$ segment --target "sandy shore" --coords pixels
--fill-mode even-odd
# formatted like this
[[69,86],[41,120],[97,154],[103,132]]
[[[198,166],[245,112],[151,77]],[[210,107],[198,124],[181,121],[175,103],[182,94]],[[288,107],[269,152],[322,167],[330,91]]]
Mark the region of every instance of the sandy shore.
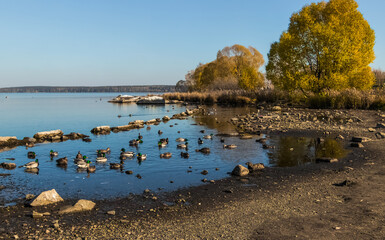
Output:
[[[182,189],[178,191],[156,195],[150,192],[124,198],[105,201],[96,201],[97,206],[93,211],[60,216],[56,212],[62,206],[77,201],[68,199],[63,203],[34,208],[21,205],[0,209],[0,238],[41,239],[384,239],[385,204],[383,200],[385,196],[385,165],[383,161],[385,154],[384,139],[376,139],[375,133],[367,131],[383,119],[376,111],[350,111],[348,115],[359,117],[362,121],[347,129],[331,130],[326,134],[330,137],[344,136],[343,144],[352,151],[337,163],[327,164],[313,164],[289,168],[268,168],[263,171],[251,174],[246,177],[231,177],[212,183],[206,183],[197,187]],[[317,137],[324,136],[324,130],[306,125],[306,129],[298,129],[294,123],[293,127],[282,132],[275,128],[268,133],[290,136],[304,136]],[[369,137],[371,141],[363,143],[364,148],[350,148],[349,139],[353,136],[362,136]],[[30,216],[33,210],[41,212],[50,212],[49,216],[35,219]],[[113,210],[116,214],[106,214]]]

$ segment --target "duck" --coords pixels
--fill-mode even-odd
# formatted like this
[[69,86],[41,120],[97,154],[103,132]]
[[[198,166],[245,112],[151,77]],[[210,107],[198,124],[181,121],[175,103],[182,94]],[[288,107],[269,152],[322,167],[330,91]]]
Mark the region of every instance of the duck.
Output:
[[146,160],[147,156],[147,154],[143,154],[139,153],[137,155],[137,159],[141,161],[144,160]]
[[110,163],[110,168],[113,169],[118,169],[122,167],[122,164],[118,163]]
[[172,157],[172,153],[168,152],[160,154],[160,158],[167,158],[167,159]]
[[39,162],[37,158],[35,161],[29,162],[21,167],[25,167],[27,169],[37,168],[39,166]]
[[34,152],[28,152],[27,155],[28,158],[32,158],[32,159],[36,157],[36,153]]
[[226,140],[222,137],[220,140],[221,143],[224,143],[225,141]]
[[77,156],[76,154],[76,159],[83,159],[83,157],[81,153],[80,152],[79,150]]
[[26,143],[26,147],[27,149],[35,146],[35,144],[31,142],[32,143]]
[[100,149],[96,151],[99,153],[110,153],[110,148],[108,147],[105,149]]
[[234,144],[229,144],[231,145],[223,145],[223,148],[226,149],[233,149],[238,147]]
[[165,142],[159,141],[158,143],[158,147],[162,148],[160,147],[166,147],[167,146],[167,142]]
[[50,156],[53,157],[58,156],[58,152],[56,152],[52,150],[50,150]]
[[178,143],[177,148],[186,149],[188,146],[188,142],[184,143],[186,144],[179,144]]
[[87,169],[87,173],[94,173],[96,170],[96,166],[92,165],[94,166],[88,166]]
[[203,148],[201,149],[196,149],[196,152],[201,152],[206,154],[210,153],[210,148]]
[[143,137],[139,132],[138,137],[139,140],[143,139]]
[[205,130],[200,130],[200,133],[205,133]]
[[209,134],[211,135],[206,135],[202,138],[207,139],[212,139],[213,138],[213,134]]
[[96,162],[106,162],[107,161],[107,157],[106,159],[104,152],[102,155],[97,157],[96,160]]
[[176,142],[184,142],[188,141],[188,139],[182,138],[178,138],[177,137]]
[[126,152],[124,147],[123,149],[122,147],[120,155],[122,157],[129,157],[129,158],[133,157],[135,153],[131,151]]
[[134,140],[130,140],[129,143],[130,146],[138,146],[139,142],[137,139],[132,139]]
[[200,137],[198,140],[198,144],[203,144],[203,141]]
[[74,163],[77,164],[80,162],[85,162],[87,158],[87,156],[85,155],[83,156],[81,157],[83,158],[76,158],[74,159]]
[[163,132],[160,130],[158,130],[158,135],[161,135]]
[[81,161],[77,163],[78,168],[85,169],[87,169],[89,167],[90,161],[87,160],[86,162]]
[[67,157],[62,157],[64,158],[60,158],[56,160],[57,164],[57,165],[62,166],[66,166],[68,164],[68,160]]
[[189,153],[187,152],[181,152],[181,157],[184,158],[189,158]]
[[263,163],[258,163],[254,164],[250,162],[247,162],[246,165],[247,165],[249,170],[251,171],[255,171],[264,169],[265,167]]

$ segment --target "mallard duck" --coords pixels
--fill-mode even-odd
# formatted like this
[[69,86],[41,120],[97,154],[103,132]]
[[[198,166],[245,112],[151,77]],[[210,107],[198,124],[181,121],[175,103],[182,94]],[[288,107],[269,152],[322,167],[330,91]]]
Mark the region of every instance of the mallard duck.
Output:
[[97,150],[97,153],[110,153],[110,148],[109,147],[105,149],[101,149]]
[[94,166],[88,166],[87,168],[87,172],[90,173],[94,173],[96,170],[96,166],[92,165]]
[[184,149],[188,147],[188,142],[184,143],[186,144],[178,144],[177,147],[178,148]]
[[188,139],[182,138],[178,138],[177,137],[176,142],[184,142],[188,141]]
[[130,140],[129,143],[130,146],[138,146],[139,142],[137,139],[132,139],[134,140]]
[[203,141],[200,137],[198,140],[198,144],[203,144]]
[[107,157],[106,159],[104,152],[102,155],[103,156],[99,156],[96,158],[96,162],[106,162],[107,161]]
[[221,143],[224,143],[225,141],[226,140],[222,137],[220,140]]
[[206,154],[210,153],[210,149],[208,148],[204,148],[200,149],[196,149],[196,152],[201,152]]
[[202,138],[207,139],[212,139],[213,138],[213,134],[209,134],[211,135],[206,135]]
[[83,159],[83,157],[81,153],[80,152],[79,150],[77,156],[76,154],[76,159]]
[[37,168],[39,165],[38,159],[35,159],[37,160],[28,163],[22,166],[23,167],[25,167],[27,169]]
[[158,135],[161,135],[163,132],[160,130],[158,130]]
[[141,161],[144,160],[146,160],[147,156],[147,154],[143,154],[139,153],[137,155],[137,159]]
[[228,149],[233,149],[238,147],[234,144],[229,144],[231,145],[223,145],[223,148]]
[[110,163],[110,168],[113,169],[118,169],[122,167],[122,165],[118,163]]
[[201,133],[205,133],[205,130],[200,130]]
[[57,165],[62,166],[63,166],[68,164],[68,161],[67,157],[64,157],[56,160],[57,164]]
[[85,169],[89,167],[90,161],[87,160],[86,162],[81,161],[77,163],[78,168]]
[[53,157],[58,156],[58,152],[54,152],[53,150],[50,150],[50,156]]
[[85,155],[83,156],[81,157],[83,158],[76,158],[74,159],[74,163],[77,164],[80,162],[86,162],[87,158],[87,156]]
[[187,152],[181,152],[181,157],[185,158],[189,158],[189,153]]
[[139,140],[143,139],[143,137],[139,132],[138,137]]
[[123,149],[122,147],[120,155],[122,157],[127,157],[132,158],[133,157],[135,153],[130,151],[126,152],[124,147]]
[[163,142],[161,141],[158,142],[158,147],[166,147],[168,143],[164,141]]
[[254,164],[250,162],[247,162],[246,165],[247,165],[249,170],[254,171],[261,170],[265,168],[264,164],[262,163],[258,163]]
[[28,152],[27,155],[27,157],[32,159],[36,157],[36,153],[34,152]]
[[160,154],[160,158],[171,158],[172,154],[173,153],[168,152]]
[[35,144],[31,142],[32,143],[26,143],[26,147],[27,149],[35,146]]

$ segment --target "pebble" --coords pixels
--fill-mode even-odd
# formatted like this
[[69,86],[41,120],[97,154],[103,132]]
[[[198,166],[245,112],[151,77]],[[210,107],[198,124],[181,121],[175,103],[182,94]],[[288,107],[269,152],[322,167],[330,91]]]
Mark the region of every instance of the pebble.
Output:
[[115,210],[110,210],[112,211],[108,211],[107,214],[110,215],[115,215],[116,214]]

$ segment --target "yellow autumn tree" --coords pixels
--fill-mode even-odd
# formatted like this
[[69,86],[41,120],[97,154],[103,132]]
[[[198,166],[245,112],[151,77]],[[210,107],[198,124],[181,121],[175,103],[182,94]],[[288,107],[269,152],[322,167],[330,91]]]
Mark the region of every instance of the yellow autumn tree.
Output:
[[304,7],[299,12],[292,14],[287,32],[283,32],[279,41],[272,44],[268,57],[268,63],[266,67],[267,78],[272,81],[276,87],[287,90],[297,89],[319,93],[324,90],[333,89],[339,90],[349,88],[370,89],[374,82],[374,76],[369,65],[375,60],[374,49],[375,34],[369,24],[358,10],[358,4],[353,0],[331,0],[326,2],[313,3]]
[[242,89],[251,90],[264,86],[264,75],[258,70],[264,63],[263,55],[251,46],[247,48],[241,45],[234,45],[230,47],[226,47],[218,52],[215,60],[206,64],[201,64],[194,70],[189,72],[186,76],[186,82],[196,90],[201,90],[211,88],[225,89],[231,86],[232,87],[236,86]]

